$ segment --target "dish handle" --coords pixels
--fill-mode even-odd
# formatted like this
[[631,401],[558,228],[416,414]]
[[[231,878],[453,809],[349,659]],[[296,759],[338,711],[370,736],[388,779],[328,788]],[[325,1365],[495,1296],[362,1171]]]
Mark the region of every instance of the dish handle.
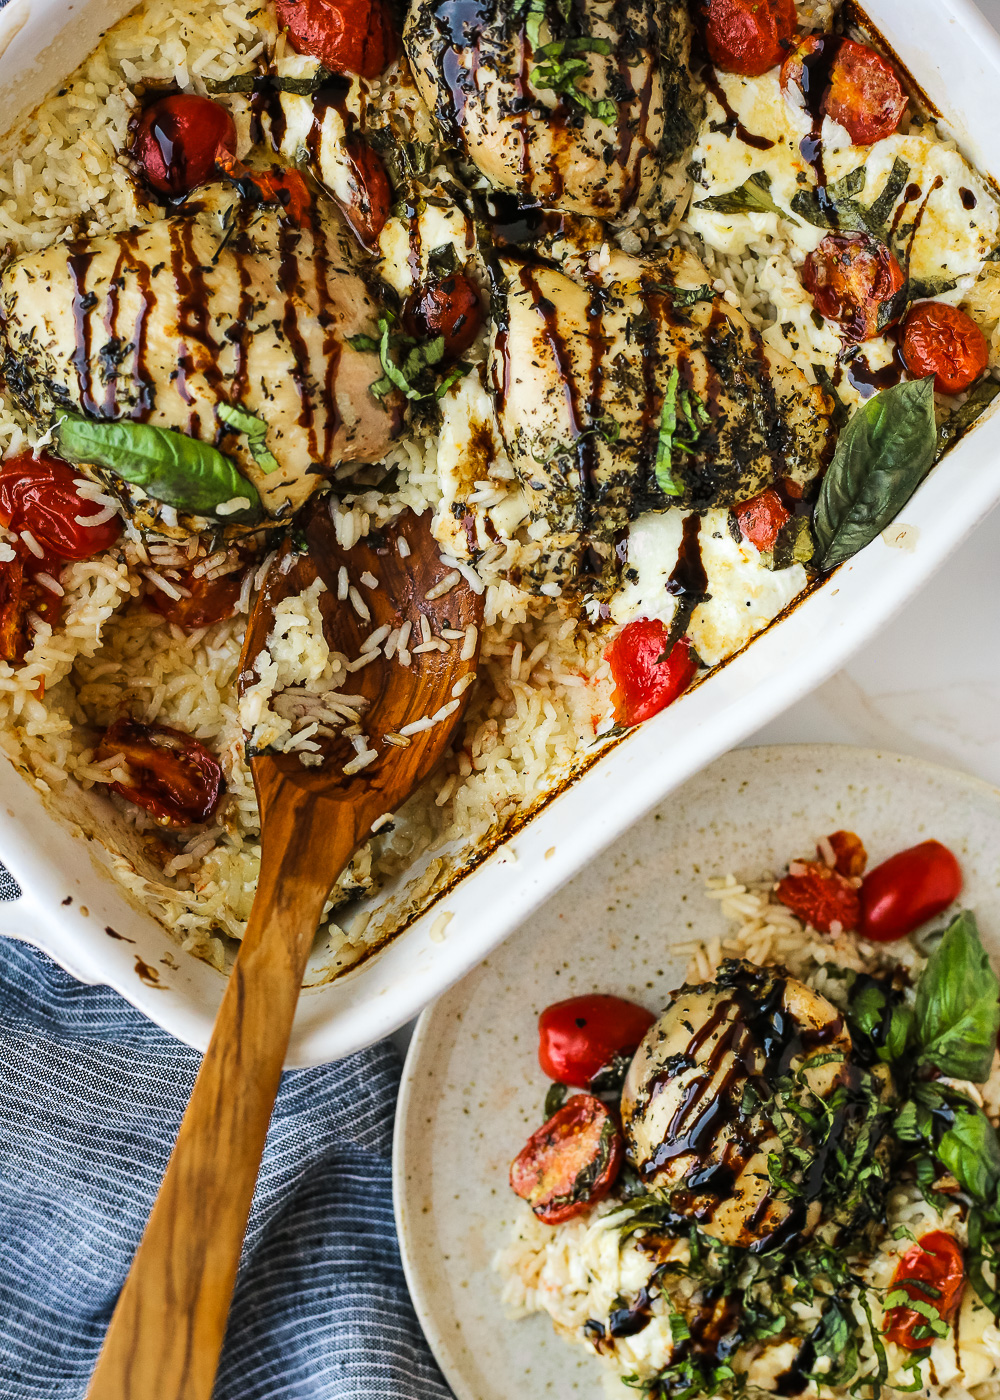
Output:
[[16,898],[3,901],[0,905],[0,936],[25,942],[45,953],[78,981],[91,985],[99,985],[107,982],[107,975],[93,964],[86,949],[73,945],[69,938],[54,933],[47,913],[42,913],[28,895],[23,892]]

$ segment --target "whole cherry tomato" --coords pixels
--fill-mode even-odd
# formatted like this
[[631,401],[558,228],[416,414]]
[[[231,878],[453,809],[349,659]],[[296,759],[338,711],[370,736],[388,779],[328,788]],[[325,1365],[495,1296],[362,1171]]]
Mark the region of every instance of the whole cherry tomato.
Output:
[[215,579],[194,578],[188,570],[182,572],[178,581],[190,596],[174,599],[155,586],[150,586],[145,596],[145,603],[169,621],[187,630],[195,630],[232,617],[241,591],[244,574],[240,569]]
[[757,496],[735,505],[733,509],[742,537],[763,552],[772,550],[781,528],[791,517],[777,492],[772,488],[767,488]]
[[827,839],[834,852],[836,872],[847,878],[856,878],[863,875],[867,864],[867,852],[862,841],[855,833],[845,830],[839,830],[830,834]]
[[687,688],[696,673],[697,664],[689,641],[684,636],[676,642],[666,660],[661,660],[668,635],[667,627],[660,620],[641,618],[626,625],[605,651],[615,685],[615,713],[618,723],[630,726],[640,723],[669,705]]
[[95,752],[98,761],[119,753],[125,757],[133,782],[115,783],[111,786],[125,798],[148,811],[164,826],[182,827],[207,821],[215,811],[224,786],[222,770],[216,758],[196,739],[176,729],[161,725],[148,725],[125,717],[113,722],[102,737]]
[[701,8],[706,48],[713,63],[723,71],[748,76],[759,76],[782,61],[796,29],[797,18],[794,0],[704,0]]
[[186,195],[212,178],[218,164],[234,157],[236,149],[236,131],[232,117],[226,109],[211,99],[195,94],[181,93],[162,98],[145,108],[133,134],[130,150],[150,186],[159,193],[176,198]]
[[958,308],[938,301],[927,301],[912,305],[903,323],[902,356],[910,375],[916,379],[934,374],[936,391],[946,394],[958,394],[969,388],[987,367],[988,349],[986,337],[970,316]]
[[278,23],[287,30],[292,47],[298,52],[316,57],[333,73],[355,73],[367,78],[376,77],[396,58],[400,50],[399,40],[388,5],[382,0],[275,0]]
[[[5,462],[0,470],[0,522],[16,532],[27,529],[46,553],[63,560],[82,560],[92,558],[113,546],[121,534],[121,519],[116,515],[96,526],[81,525],[80,520],[101,515],[104,507],[80,497],[74,481],[78,474],[70,466],[44,453],[25,452]],[[37,567],[43,569],[48,566],[40,560]],[[26,558],[25,562],[30,570],[32,562]]]
[[865,876],[861,886],[861,919],[859,928],[863,937],[878,942],[890,942],[905,936],[947,908],[960,894],[963,882],[961,869],[956,858],[948,848],[936,840],[928,840],[894,855],[873,869]]
[[[965,1275],[962,1248],[952,1236],[942,1231],[933,1231],[924,1235],[907,1250],[900,1260],[893,1275],[890,1291],[901,1290],[914,1300],[931,1306],[945,1322],[949,1322],[958,1309],[964,1285]],[[901,1305],[888,1310],[885,1320],[884,1334],[887,1339],[908,1350],[917,1350],[927,1346],[935,1339],[926,1317],[916,1310]]]
[[392,187],[384,163],[374,149],[361,138],[349,138],[345,144],[345,153],[351,168],[350,181],[350,195],[348,201],[338,201],[345,217],[362,245],[369,249],[373,248],[389,216],[392,203]]
[[457,359],[474,341],[483,323],[483,314],[478,292],[469,278],[462,274],[456,273],[429,282],[408,296],[403,308],[402,321],[404,330],[416,339],[423,340],[444,336],[444,360]]
[[600,1100],[589,1095],[578,1095],[569,1099],[530,1139],[510,1167],[510,1185],[516,1194],[529,1202],[535,1215],[546,1224],[557,1225],[584,1213],[608,1195],[620,1171],[623,1155],[623,1141],[616,1123]]
[[830,70],[829,86],[822,100],[822,111],[846,129],[855,145],[870,145],[891,135],[896,131],[908,101],[894,70],[876,51],[866,45],[844,38],[838,45]]
[[859,892],[847,879],[821,862],[799,862],[795,873],[784,877],[776,887],[777,899],[788,907],[804,922],[820,932],[833,933],[835,923],[843,933],[857,929],[860,914]]
[[551,1079],[564,1084],[585,1088],[589,1087],[600,1073],[622,1057],[631,1057],[656,1018],[644,1008],[617,996],[602,994],[584,994],[549,1006],[539,1017],[539,1062],[544,1073]]
[[817,309],[826,319],[838,322],[847,341],[862,342],[882,332],[895,318],[885,304],[904,286],[904,275],[894,255],[884,243],[865,233],[834,233],[826,236],[814,251],[806,257],[802,275],[803,284],[812,296]]

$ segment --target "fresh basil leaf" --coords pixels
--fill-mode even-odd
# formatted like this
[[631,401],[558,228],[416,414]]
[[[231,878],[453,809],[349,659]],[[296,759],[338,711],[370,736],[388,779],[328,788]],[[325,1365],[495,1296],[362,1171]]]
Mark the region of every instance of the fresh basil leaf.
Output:
[[961,437],[986,409],[1000,391],[1000,383],[987,373],[971,389],[965,402],[943,421],[938,429],[937,440],[936,461],[957,440]]
[[[827,1305],[819,1323],[806,1340],[803,1350],[811,1353],[815,1359],[811,1364],[813,1368],[806,1373],[820,1385],[835,1386],[845,1383],[857,1373],[859,1355],[853,1315],[846,1303],[835,1297]],[[821,1370],[814,1364],[821,1359],[827,1360],[830,1366]]]
[[890,1064],[900,1061],[906,1052],[911,1039],[915,1018],[913,1008],[904,1003],[893,1006],[883,1044],[878,1049],[878,1059]]
[[657,484],[666,495],[678,496],[683,494],[683,486],[674,479],[672,468],[672,454],[673,440],[677,425],[677,391],[679,379],[679,371],[675,365],[668,377],[664,391],[654,465],[654,473]]
[[990,1071],[1000,1029],[1000,983],[981,944],[975,918],[971,911],[963,911],[953,920],[924,969],[916,990],[916,1033],[920,1063],[932,1066],[945,1075],[977,1082],[985,1081]]
[[865,985],[851,998],[849,1014],[851,1023],[871,1039],[875,1039],[881,1028],[889,1000],[887,993],[874,979]]
[[[150,497],[181,511],[218,518],[225,523],[245,523],[257,521],[263,512],[258,492],[229,459],[212,446],[181,433],[147,424],[129,421],[93,421],[68,412],[60,416],[55,432],[60,456],[75,464],[86,463],[104,467],[147,493]],[[245,507],[218,515],[218,508],[242,497],[247,503]]]
[[896,385],[870,398],[854,414],[841,433],[832,460],[822,483],[814,515],[820,569],[830,570],[863,549],[891,522],[932,467],[937,449],[932,376]]
[[935,1152],[943,1167],[953,1175],[965,1191],[979,1203],[989,1205],[995,1203],[1000,1176],[1000,1146],[996,1131],[985,1114],[977,1109],[961,1109],[956,1111],[954,1123],[942,1136]]
[[734,214],[751,213],[773,213],[797,227],[799,222],[774,202],[770,194],[771,176],[765,171],[754,172],[740,187],[735,190],[699,201],[693,207],[717,212]]
[[266,445],[268,426],[263,420],[240,405],[221,403],[216,406],[217,417],[234,431],[242,433],[246,436],[248,449],[254,460],[266,475],[278,469],[280,465]]

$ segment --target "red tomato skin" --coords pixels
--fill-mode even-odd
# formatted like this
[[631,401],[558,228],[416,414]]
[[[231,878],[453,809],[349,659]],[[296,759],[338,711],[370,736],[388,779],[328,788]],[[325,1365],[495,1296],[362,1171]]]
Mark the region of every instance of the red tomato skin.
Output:
[[621,1169],[624,1149],[621,1133],[605,1106],[595,1097],[583,1094],[572,1097],[539,1129],[532,1135],[510,1168],[510,1185],[516,1194],[529,1202],[535,1215],[546,1224],[557,1225],[585,1213],[609,1194]]
[[896,131],[907,104],[907,98],[892,67],[874,49],[849,39],[843,39],[838,46],[830,70],[830,83],[822,101],[822,112],[845,128],[855,145],[870,145],[891,135]]
[[483,312],[478,292],[469,278],[457,273],[427,283],[408,297],[402,311],[403,330],[416,339],[425,340],[443,336],[445,341],[445,360],[455,360],[472,345],[483,323]]
[[144,601],[151,609],[185,630],[192,631],[232,617],[241,591],[244,574],[240,569],[216,579],[194,578],[186,569],[178,581],[191,595],[175,600],[153,585],[148,588]]
[[308,185],[299,171],[285,167],[275,166],[266,171],[246,171],[246,176],[256,187],[264,203],[277,204],[287,219],[301,229],[311,224],[312,198]]
[[111,785],[121,796],[150,812],[162,825],[180,828],[207,821],[215,811],[224,788],[222,769],[215,757],[198,741],[191,736],[168,726],[146,724],[122,717],[109,726],[95,750],[98,761],[118,753],[124,754],[135,784],[115,783]]
[[912,305],[903,323],[902,354],[908,373],[916,379],[934,374],[936,391],[945,394],[958,394],[969,388],[985,370],[988,359],[988,346],[984,334],[972,318],[959,308],[938,301],[926,301]]
[[28,643],[27,615],[30,605],[30,582],[27,578],[20,556],[0,564],[0,658],[9,663],[15,663],[22,659]]
[[[16,532],[27,529],[47,553],[61,560],[85,560],[104,552],[115,544],[121,533],[121,519],[117,516],[99,526],[83,526],[76,523],[76,516],[93,516],[101,513],[102,506],[79,497],[75,484],[76,472],[67,464],[44,453],[25,452],[5,462],[0,470],[0,522]],[[39,559],[37,569],[46,569],[46,564]],[[30,559],[24,561],[31,570]]]
[[588,1088],[599,1073],[620,1056],[633,1054],[656,1018],[644,1008],[617,996],[602,994],[584,994],[549,1006],[539,1017],[539,1063],[544,1073],[552,1080],[575,1087]]
[[780,73],[780,84],[785,96],[794,100],[794,89],[798,89],[804,98],[809,95],[812,64],[807,61],[815,55],[821,55],[831,40],[823,36],[814,33],[799,37],[795,46],[783,60]]
[[960,894],[963,883],[961,868],[954,854],[939,841],[929,840],[895,854],[871,870],[862,881],[860,932],[864,938],[878,942],[892,942],[908,934],[947,908]]
[[615,684],[615,714],[618,722],[630,726],[643,722],[673,702],[688,686],[696,673],[697,665],[689,642],[685,636],[678,640],[666,661],[660,661],[669,631],[660,620],[641,618],[626,625],[605,651]]
[[894,255],[886,245],[867,234],[858,233],[826,235],[814,251],[806,256],[802,274],[803,285],[812,296],[817,309],[827,319],[839,323],[845,340],[860,343],[881,333],[892,321],[878,325],[879,308],[905,284],[904,275]]
[[[964,1259],[961,1247],[953,1237],[942,1231],[931,1231],[910,1246],[897,1265],[889,1290],[902,1288],[912,1299],[930,1303],[947,1323],[954,1316],[960,1303],[965,1279]],[[927,1325],[927,1319],[914,1310],[899,1306],[888,1311],[884,1333],[886,1339],[908,1350],[916,1350],[928,1346],[931,1338],[916,1338],[913,1333]],[[925,1292],[918,1285],[922,1282],[939,1291],[939,1296]]]
[[392,201],[392,188],[385,165],[373,148],[360,138],[350,138],[345,145],[345,152],[351,165],[351,196],[348,202],[338,201],[345,217],[361,244],[369,250],[374,247],[391,211]]
[[705,43],[711,61],[722,71],[747,76],[759,76],[782,62],[796,29],[797,18],[794,0],[704,0],[701,9],[703,18]]
[[777,898],[788,907],[804,922],[821,932],[831,933],[833,923],[840,923],[841,931],[850,932],[857,928],[860,915],[859,893],[848,880],[821,862],[799,862],[804,868],[802,873],[790,874],[780,881],[776,888]]
[[158,100],[145,109],[135,129],[130,146],[131,153],[140,166],[145,179],[155,191],[171,198],[178,198],[188,194],[211,179],[220,160],[233,159],[236,151],[236,131],[232,117],[226,109],[212,99],[195,94],[179,93]]
[[279,24],[287,30],[292,47],[298,52],[316,57],[330,70],[337,73],[355,73],[366,78],[377,77],[400,53],[400,43],[390,11],[384,0],[276,0],[276,12]]
[[867,864],[867,852],[862,841],[854,832],[839,829],[827,838],[834,852],[835,858],[835,868],[838,874],[846,878],[856,878],[863,875]]
[[733,509],[742,537],[763,552],[773,549],[781,528],[791,517],[774,488],[767,488],[757,496],[736,505]]

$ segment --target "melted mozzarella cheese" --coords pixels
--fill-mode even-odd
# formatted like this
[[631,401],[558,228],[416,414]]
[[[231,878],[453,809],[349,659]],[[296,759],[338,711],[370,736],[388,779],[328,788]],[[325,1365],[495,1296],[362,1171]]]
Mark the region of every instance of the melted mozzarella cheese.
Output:
[[[768,569],[755,545],[747,541],[736,542],[730,533],[726,509],[716,509],[703,513],[699,540],[710,598],[695,609],[687,631],[701,659],[711,667],[743,647],[752,637],[776,617],[806,586],[807,576],[800,563],[781,570]],[[659,618],[669,627],[677,607],[677,598],[668,591],[668,581],[678,562],[683,524],[689,512],[672,510],[642,516],[629,528],[628,559],[630,578],[611,602],[612,619],[621,625],[640,617]]]
[[431,254],[448,247],[453,247],[459,266],[466,263],[476,246],[474,227],[471,221],[440,186],[433,190],[421,190],[412,202],[418,213],[412,218],[394,215],[388,219],[379,238],[379,261],[376,268],[378,275],[402,296],[428,277]]

